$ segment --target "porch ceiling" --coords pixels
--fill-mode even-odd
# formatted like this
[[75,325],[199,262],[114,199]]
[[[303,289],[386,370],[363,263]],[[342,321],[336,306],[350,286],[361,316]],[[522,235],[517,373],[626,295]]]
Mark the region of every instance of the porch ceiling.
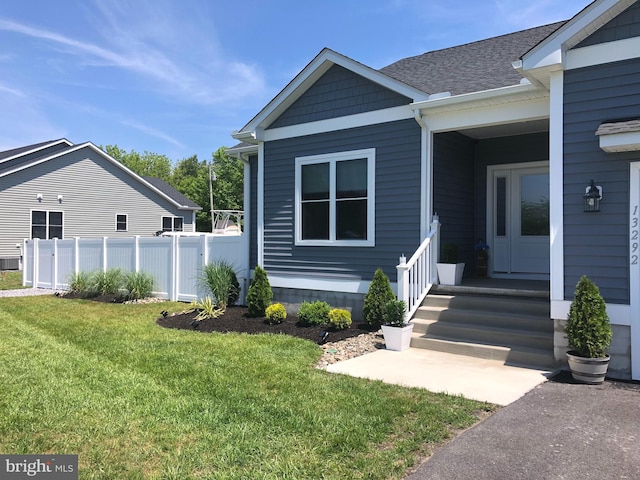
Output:
[[483,139],[503,137],[527,134],[545,132],[549,131],[549,119],[542,119],[528,122],[512,123],[465,129],[459,130],[460,133],[471,138],[479,140]]

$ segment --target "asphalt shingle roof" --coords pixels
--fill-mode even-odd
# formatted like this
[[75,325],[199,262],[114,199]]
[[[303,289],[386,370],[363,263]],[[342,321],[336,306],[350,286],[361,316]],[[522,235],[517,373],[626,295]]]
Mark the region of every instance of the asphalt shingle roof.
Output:
[[195,209],[201,209],[201,207],[167,183],[161,179],[156,177],[143,176],[142,178],[146,181],[181,205],[189,207]]
[[16,148],[0,152],[0,161],[7,158],[27,152],[34,149],[58,142],[63,139],[53,140]]
[[381,69],[383,73],[429,94],[447,92],[456,95],[504,87],[518,84],[523,77],[512,67],[512,62],[516,61],[566,22],[559,22],[547,25],[454,47],[430,52],[400,60]]

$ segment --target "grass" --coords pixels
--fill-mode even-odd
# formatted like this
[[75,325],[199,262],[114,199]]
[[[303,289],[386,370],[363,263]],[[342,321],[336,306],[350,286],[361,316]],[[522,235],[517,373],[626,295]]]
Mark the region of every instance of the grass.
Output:
[[27,288],[22,286],[22,271],[4,271],[0,273],[0,290],[7,290]]
[[6,454],[61,453],[79,454],[80,479],[261,479],[402,478],[420,457],[448,438],[453,430],[472,426],[480,412],[493,407],[466,399],[331,374],[311,367],[321,353],[314,343],[282,335],[208,334],[159,328],[154,322],[160,310],[183,310],[184,304],[171,303],[127,305],[94,303],[84,300],[63,300],[53,297],[0,298],[0,451]]

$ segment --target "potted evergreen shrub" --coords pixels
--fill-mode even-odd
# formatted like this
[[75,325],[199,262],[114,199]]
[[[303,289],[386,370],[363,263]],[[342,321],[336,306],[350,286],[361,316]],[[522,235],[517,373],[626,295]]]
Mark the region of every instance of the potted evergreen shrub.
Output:
[[597,286],[585,276],[582,276],[576,287],[574,300],[571,305],[565,330],[570,350],[566,354],[571,372],[574,379],[582,383],[595,384],[603,383],[608,367],[610,357],[607,352],[612,338],[612,331],[606,309],[606,305]]
[[397,351],[402,351],[409,348],[414,324],[406,322],[406,305],[404,301],[395,299],[386,303],[383,308],[383,323],[382,328],[385,341],[386,349]]
[[438,274],[439,283],[443,285],[460,285],[462,280],[465,264],[465,263],[458,263],[458,246],[451,243],[444,243],[442,250],[442,262],[438,262],[436,266]]

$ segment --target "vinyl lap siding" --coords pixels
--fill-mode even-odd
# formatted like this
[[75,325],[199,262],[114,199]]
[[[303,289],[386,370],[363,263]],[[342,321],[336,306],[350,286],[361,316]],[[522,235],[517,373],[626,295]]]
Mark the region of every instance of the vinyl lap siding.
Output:
[[[0,256],[12,256],[16,254],[15,244],[30,236],[30,211],[36,210],[63,211],[64,238],[105,236],[120,237],[137,235],[148,236],[161,229],[161,219],[162,215],[184,216],[184,231],[193,231],[192,211],[180,211],[163,198],[149,190],[120,169],[88,149],[82,149],[0,179],[0,216],[3,226],[0,236]],[[115,213],[128,214],[128,232],[115,232]],[[42,193],[43,199],[40,203],[36,198],[36,193]],[[58,202],[57,195],[63,195],[63,202]]]
[[338,65],[334,65],[310,88],[268,127],[275,128],[350,115],[409,104],[412,100],[380,86]]
[[457,245],[459,250],[459,261],[464,262],[471,265],[473,252],[474,238],[474,191],[473,187],[474,173],[474,151],[475,141],[459,133],[452,132],[434,135],[434,147],[433,151],[434,165],[434,211],[439,215],[441,224],[441,244],[440,257],[442,257],[442,245],[449,243]]
[[[577,281],[582,274],[587,275],[597,283],[606,301],[612,303],[629,304],[628,218],[629,186],[629,162],[640,160],[639,152],[619,153],[606,153],[601,150],[595,132],[601,123],[618,119],[637,118],[640,107],[640,60],[632,60],[569,71],[565,73],[564,102],[565,123],[564,130],[564,219],[565,298],[571,301]],[[592,178],[603,187],[603,198],[600,213],[591,214],[583,212],[583,195],[586,187]]]
[[[420,219],[420,128],[414,120],[400,121],[342,131],[265,143],[264,216],[264,266],[270,274],[298,275],[305,278],[336,278],[361,280],[370,280],[379,265],[394,282],[396,275],[395,267],[401,254],[411,255],[420,243],[419,233]],[[374,247],[315,247],[294,245],[295,195],[295,157],[361,149],[376,148],[376,235]]]
[[610,21],[603,27],[578,44],[577,48],[595,45],[613,41],[636,37],[640,36],[640,3],[636,3]]

